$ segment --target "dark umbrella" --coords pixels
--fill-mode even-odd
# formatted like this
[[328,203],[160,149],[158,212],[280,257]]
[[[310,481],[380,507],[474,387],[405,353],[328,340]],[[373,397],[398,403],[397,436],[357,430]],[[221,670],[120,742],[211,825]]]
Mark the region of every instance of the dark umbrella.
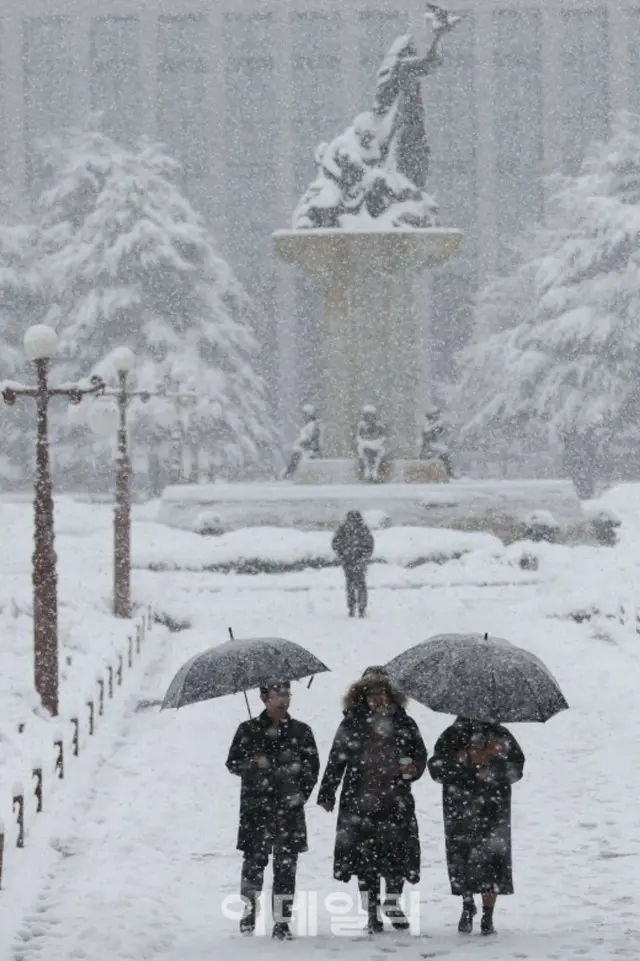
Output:
[[407,695],[435,711],[480,720],[509,723],[546,721],[569,706],[555,678],[539,658],[505,640],[478,634],[444,634],[438,635],[407,650],[389,662],[386,669],[399,688]]
[[178,708],[191,704],[285,681],[297,680],[330,670],[321,661],[304,648],[294,642],[279,638],[249,638],[245,639],[234,639],[195,655],[180,668],[169,685],[161,709]]

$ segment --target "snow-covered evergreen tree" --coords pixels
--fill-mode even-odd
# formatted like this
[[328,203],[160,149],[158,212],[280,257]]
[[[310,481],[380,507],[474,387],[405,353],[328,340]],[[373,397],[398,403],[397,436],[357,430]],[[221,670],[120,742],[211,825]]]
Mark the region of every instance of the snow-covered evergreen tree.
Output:
[[[154,390],[166,383],[181,392],[193,387],[199,396],[191,423],[204,450],[210,453],[221,473],[236,475],[265,455],[273,442],[263,382],[252,367],[258,349],[251,327],[251,304],[227,263],[218,255],[207,227],[176,185],[179,167],[158,144],[143,141],[137,150],[127,150],[95,130],[73,132],[47,151],[53,185],[43,194],[40,204],[43,272],[55,298],[46,320],[60,335],[60,361],[57,374],[67,380],[86,375],[111,350],[123,344],[132,348],[138,357],[137,385]],[[154,400],[137,408],[139,434],[155,441],[167,434],[167,401]],[[77,433],[69,455],[75,457],[82,448]]]
[[[595,434],[609,434],[640,415],[640,118],[623,113],[616,119],[610,142],[594,145],[575,178],[556,178],[548,222],[535,233],[529,249],[509,277],[490,287],[482,295],[488,304],[498,291],[497,331],[469,346],[461,356],[458,397],[470,413],[466,432],[509,424],[525,428],[542,424],[564,438],[578,436],[593,446]],[[516,306],[511,323],[508,318],[510,299]]]
[[[32,226],[0,226],[0,380],[13,379],[27,382],[34,376],[24,355],[23,339],[26,329],[32,324],[40,322],[44,309],[44,299],[37,264],[37,229]],[[32,472],[34,457],[34,450],[28,439],[28,431],[35,422],[35,407],[31,401],[24,400],[11,407],[5,407],[0,398],[2,409],[2,443],[0,449],[0,476],[10,484],[18,483]]]

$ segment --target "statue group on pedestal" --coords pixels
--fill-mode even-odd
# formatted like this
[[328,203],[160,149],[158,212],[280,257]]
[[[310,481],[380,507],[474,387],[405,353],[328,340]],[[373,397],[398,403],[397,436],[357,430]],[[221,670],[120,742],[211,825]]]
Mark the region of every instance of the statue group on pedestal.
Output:
[[[358,474],[360,481],[368,483],[381,483],[388,478],[392,462],[392,457],[388,442],[388,430],[380,418],[376,406],[365,403],[355,430],[354,441],[354,455],[358,465]],[[426,411],[418,442],[418,460],[441,464],[450,480],[454,475],[450,451],[447,441],[450,430],[442,417],[440,408],[431,404]],[[302,460],[322,459],[322,425],[314,405],[308,404],[302,408],[303,423],[292,449],[290,458],[283,476],[284,480],[293,479]]]
[[416,44],[410,35],[398,37],[391,46],[377,74],[376,93],[371,110],[360,114],[349,128],[329,143],[321,143],[316,149],[317,174],[299,203],[293,215],[293,229],[344,228],[364,228],[374,222],[376,227],[427,228],[437,225],[437,206],[433,197],[425,192],[430,154],[425,127],[425,116],[420,81],[443,61],[438,45],[443,35],[454,28],[461,18],[433,4],[428,4],[425,16],[433,25],[433,42],[424,57],[419,56]]

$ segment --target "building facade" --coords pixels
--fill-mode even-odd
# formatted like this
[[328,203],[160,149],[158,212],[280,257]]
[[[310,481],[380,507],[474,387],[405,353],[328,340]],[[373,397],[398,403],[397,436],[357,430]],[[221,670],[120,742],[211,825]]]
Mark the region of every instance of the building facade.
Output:
[[[377,69],[389,43],[400,33],[412,32],[422,47],[428,42],[421,0],[258,0],[3,0],[0,15],[1,124],[0,129],[0,201],[5,219],[24,220],[44,181],[35,150],[38,140],[100,110],[104,129],[123,142],[133,142],[141,132],[163,141],[183,165],[184,189],[212,227],[222,249],[258,304],[262,361],[283,426],[292,429],[298,404],[313,399],[317,370],[314,296],[302,279],[275,262],[271,231],[289,225],[292,209],[314,174],[313,153],[318,142],[333,138],[371,103]],[[508,255],[510,243],[527,223],[544,215],[546,174],[577,168],[590,141],[606,136],[613,113],[622,108],[640,112],[640,0],[448,0],[447,7],[464,14],[464,21],[444,41],[445,63],[425,82],[424,93],[432,152],[430,188],[440,203],[442,223],[465,230],[464,254],[424,284],[419,298],[422,341],[435,376],[446,376],[454,352],[469,335],[472,293]]]

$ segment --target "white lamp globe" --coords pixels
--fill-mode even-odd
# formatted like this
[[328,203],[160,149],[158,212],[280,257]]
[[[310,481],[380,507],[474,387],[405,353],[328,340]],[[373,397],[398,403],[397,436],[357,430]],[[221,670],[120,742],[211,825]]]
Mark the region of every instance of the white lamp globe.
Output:
[[131,349],[123,346],[115,349],[111,355],[111,363],[118,374],[129,374],[135,367],[136,363],[136,359],[135,355]]
[[91,402],[88,418],[88,422],[91,429],[95,434],[104,437],[113,437],[117,432],[119,425],[119,412],[117,407],[111,398],[99,397]]
[[24,350],[29,360],[34,361],[49,359],[56,354],[58,339],[56,332],[51,328],[45,325],[35,325],[28,328],[24,337]]

